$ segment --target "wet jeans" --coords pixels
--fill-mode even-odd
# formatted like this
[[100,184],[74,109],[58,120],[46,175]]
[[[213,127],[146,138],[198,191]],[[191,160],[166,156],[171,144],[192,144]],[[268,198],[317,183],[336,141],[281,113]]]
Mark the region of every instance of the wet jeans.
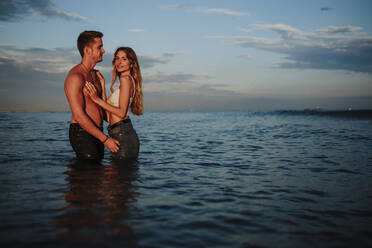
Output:
[[104,146],[101,141],[97,139],[82,128],[80,126],[78,123],[70,123],[69,134],[70,143],[72,147],[75,152],[78,159],[102,159],[104,155]]
[[130,119],[124,119],[110,126],[108,126],[108,130],[110,137],[114,138],[120,142],[119,152],[111,153],[113,159],[136,159],[138,156],[140,144],[137,134],[133,127]]

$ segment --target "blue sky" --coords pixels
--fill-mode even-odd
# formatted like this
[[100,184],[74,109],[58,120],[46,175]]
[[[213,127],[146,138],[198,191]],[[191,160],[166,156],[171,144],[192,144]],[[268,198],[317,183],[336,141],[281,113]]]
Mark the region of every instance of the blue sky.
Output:
[[372,0],[297,0],[171,1],[140,0],[134,1],[104,0],[48,0],[1,0],[0,8],[0,110],[55,111],[69,110],[63,90],[64,79],[69,69],[81,61],[76,46],[77,35],[84,30],[98,30],[104,33],[103,41],[106,53],[97,67],[110,83],[111,59],[116,48],[120,46],[132,46],[139,56],[144,80],[143,85],[145,110],[249,109],[253,110],[270,109],[299,109],[321,107],[325,109],[361,109],[372,108],[372,19],[370,15]]

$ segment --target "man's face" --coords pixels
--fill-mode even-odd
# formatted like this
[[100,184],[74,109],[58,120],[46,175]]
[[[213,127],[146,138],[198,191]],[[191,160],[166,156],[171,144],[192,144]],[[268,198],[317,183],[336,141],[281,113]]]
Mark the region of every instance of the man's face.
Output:
[[104,48],[103,47],[103,43],[101,38],[94,38],[93,43],[92,41],[90,45],[88,45],[89,53],[90,57],[95,61],[97,62],[101,62],[102,60],[102,56],[105,52]]

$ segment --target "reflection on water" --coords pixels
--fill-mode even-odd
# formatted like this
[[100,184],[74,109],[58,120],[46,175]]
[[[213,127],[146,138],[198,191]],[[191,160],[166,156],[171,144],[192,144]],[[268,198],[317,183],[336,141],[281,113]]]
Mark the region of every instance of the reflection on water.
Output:
[[108,165],[103,165],[97,162],[89,162],[75,161],[68,166],[68,170],[65,172],[68,185],[68,189],[63,196],[67,204],[61,211],[63,213],[54,219],[53,223],[58,226],[59,233],[57,235],[57,239],[76,244],[83,241],[85,246],[89,243],[89,245],[106,246],[110,246],[111,242],[116,245],[120,245],[137,246],[137,241],[133,232],[127,221],[130,217],[130,212],[131,204],[136,201],[138,194],[138,187],[132,184],[138,179],[138,167],[136,162],[124,161],[113,161]]
[[115,163],[106,158],[100,163],[72,163],[71,158],[74,154],[68,139],[68,120],[72,113],[0,113],[0,136],[5,141],[0,143],[0,247],[162,247],[233,247],[372,247],[372,179],[372,117],[347,113],[281,112],[253,112],[233,111],[229,112],[149,112],[137,119],[133,118],[141,143],[141,152],[137,163]]

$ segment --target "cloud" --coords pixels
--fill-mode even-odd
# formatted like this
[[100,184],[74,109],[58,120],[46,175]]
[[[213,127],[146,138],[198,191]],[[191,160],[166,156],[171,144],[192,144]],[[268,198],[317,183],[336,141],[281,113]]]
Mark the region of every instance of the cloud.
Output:
[[206,75],[198,75],[186,73],[180,73],[168,74],[161,72],[155,72],[157,73],[152,73],[146,74],[143,76],[144,80],[144,83],[173,83],[171,84],[178,83],[192,83],[196,81],[197,80],[199,80],[204,79],[202,80],[212,78]]
[[183,4],[171,4],[173,5],[168,5],[162,6],[165,8],[171,10],[191,11],[203,13],[208,14],[217,14],[231,16],[243,16],[248,15],[248,13],[230,10],[229,9],[211,8],[207,8],[195,7],[191,5]]
[[208,14],[219,14],[231,16],[243,16],[248,14],[243,12],[234,11],[227,9],[220,9],[212,8],[210,9],[206,9],[204,12]]
[[240,31],[249,33],[253,31],[254,30],[242,27],[237,27],[236,29]]
[[188,10],[192,9],[192,6],[191,5],[183,4],[172,4],[163,6],[165,8],[171,10]]
[[[157,65],[161,65],[169,63],[171,59],[178,53],[166,52],[159,56],[137,54],[140,66],[142,70],[145,69],[156,67]],[[111,74],[112,66],[112,60],[114,56],[114,53],[109,52],[109,53],[106,52],[103,57],[103,61],[99,63],[98,63],[96,67],[102,72],[110,72]]]
[[180,51],[177,51],[173,52],[164,52],[163,55],[165,57],[170,57],[168,58],[176,56],[177,54],[181,54],[184,52]]
[[243,47],[253,47],[262,50],[284,54],[287,61],[277,64],[276,67],[283,68],[341,70],[372,73],[372,36],[353,32],[362,29],[361,27],[350,26],[336,27],[332,26],[313,32],[307,32],[282,24],[267,25],[259,24],[254,24],[254,28],[274,31],[280,36],[276,38],[267,38],[251,36],[209,36],[209,38],[220,39],[235,45]]
[[[9,45],[0,45],[0,94],[6,94],[6,97],[0,97],[0,110],[15,110],[19,109],[36,110],[67,110],[68,106],[65,98],[63,89],[64,81],[68,71],[82,59],[75,48],[60,48],[48,49],[35,47],[25,48]],[[140,64],[143,72],[158,65],[169,63],[177,53],[173,52],[167,52],[159,56],[143,55],[139,55]],[[182,81],[189,82],[193,81],[192,75],[183,74],[167,75],[160,73],[157,78],[152,73],[150,79],[154,82],[169,82],[178,83]],[[111,61],[113,57],[112,53],[104,54],[104,60],[96,66],[104,75],[108,82],[110,82],[112,66]]]
[[284,39],[304,40],[308,39],[306,33],[300,30],[284,24],[275,24],[271,25],[257,24],[253,24],[252,26],[258,29],[268,29],[276,32]]
[[0,21],[14,21],[16,20],[23,15],[25,15],[30,14],[30,10],[28,7],[27,3],[20,1],[6,0],[2,0],[4,1],[0,1]]
[[[238,96],[242,95],[233,90],[229,90],[231,87],[231,85],[223,84],[201,84],[200,86],[195,88],[195,92],[197,92],[202,95],[209,96]],[[223,89],[226,88],[228,89]]]
[[328,27],[323,29],[317,30],[317,32],[333,34],[342,33],[353,32],[358,30],[362,30],[364,28],[357,26],[343,26],[339,27],[335,26],[330,26]]
[[[51,50],[36,48],[19,48],[12,46],[0,46],[0,88],[2,93],[7,95],[0,98],[0,110],[68,110],[67,103],[64,95],[63,86],[66,73],[75,57],[74,54],[67,49],[55,49]],[[77,54],[76,58],[79,58]]]
[[182,98],[190,95],[197,96],[216,96],[220,97],[227,96],[238,96],[243,95],[230,89],[232,85],[224,84],[217,84],[209,83],[207,82],[215,78],[207,75],[188,73],[166,73],[157,71],[159,72],[147,73],[143,74],[144,86],[144,90],[146,93],[146,95],[151,94],[159,94],[178,95]]
[[88,21],[88,19],[79,15],[61,10],[56,8],[56,6],[53,1],[49,0],[2,0],[0,3],[0,21],[11,22],[19,21],[19,20],[28,15],[34,14],[45,17],[50,18],[61,18],[67,20],[86,22]]
[[33,48],[21,48],[13,46],[7,45],[0,45],[0,60],[4,62],[5,61],[19,68],[28,68],[32,70],[41,72],[50,73],[62,73],[67,72],[74,64],[79,63],[80,57],[74,49],[57,48],[55,49]]
[[166,64],[170,62],[171,60],[169,59],[175,55],[172,53],[166,52],[168,53],[164,53],[162,57],[157,56],[145,55],[139,55],[138,58],[141,68],[149,68],[153,67],[157,65]]
[[[3,68],[8,67],[17,68],[17,71],[25,71],[40,72],[48,74],[64,74],[75,65],[80,62],[81,58],[76,48],[62,48],[48,49],[35,47],[27,48],[18,47],[10,45],[0,45],[0,64]],[[164,52],[161,56],[143,55],[138,55],[139,62],[142,69],[147,69],[169,63],[179,52]],[[97,64],[97,67],[104,71],[111,72],[113,53],[108,53],[104,55],[103,62]],[[186,74],[179,74],[175,75],[176,80],[171,79],[171,77],[166,77],[161,72],[158,76],[162,78],[154,81],[164,81],[165,78],[167,82],[173,81],[177,82],[184,81],[189,82],[190,77]],[[1,75],[8,72],[3,70],[0,71]]]

